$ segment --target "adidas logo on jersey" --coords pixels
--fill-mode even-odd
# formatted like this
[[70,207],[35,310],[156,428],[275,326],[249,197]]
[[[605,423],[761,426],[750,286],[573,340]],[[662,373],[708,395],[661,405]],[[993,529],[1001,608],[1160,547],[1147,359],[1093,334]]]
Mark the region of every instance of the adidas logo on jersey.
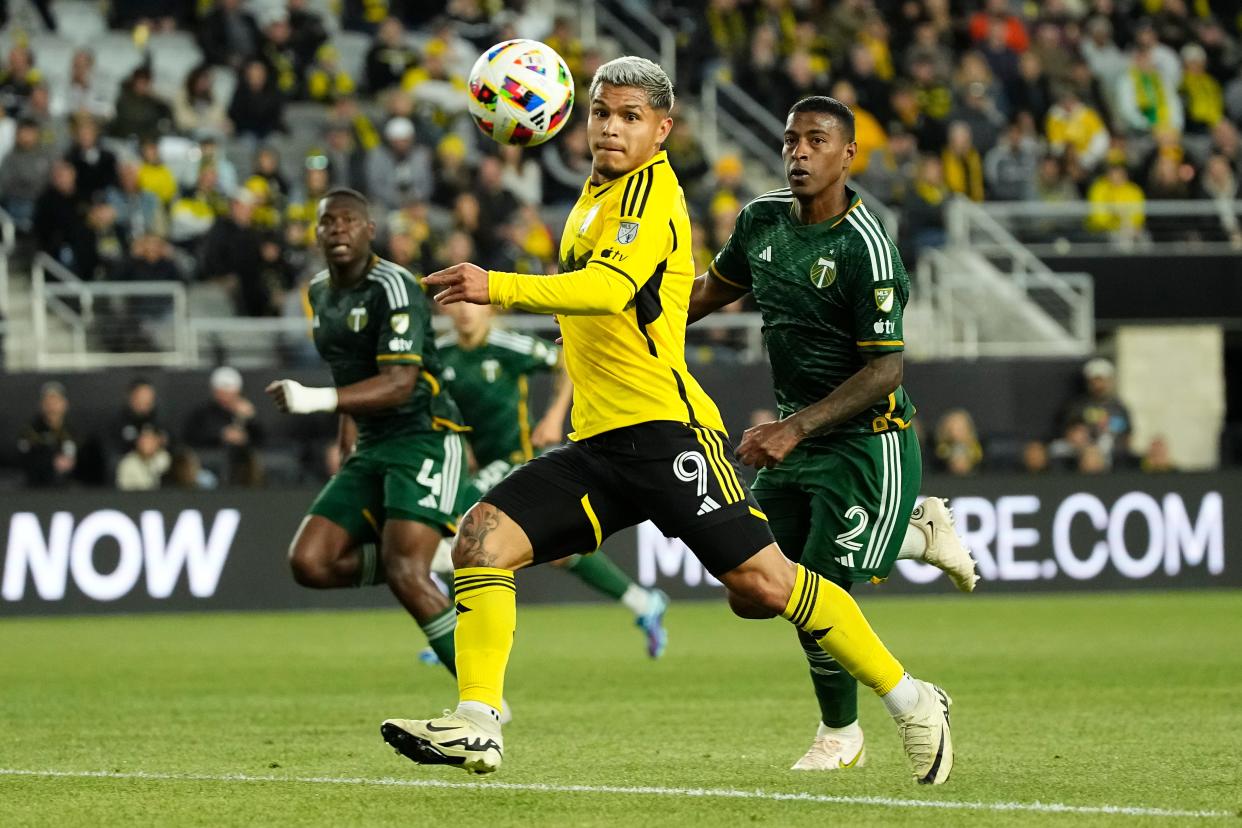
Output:
[[706,495],[703,500],[697,514],[700,516],[717,510],[721,507],[717,502],[708,495]]
[[759,254],[759,259],[763,261],[770,262],[772,261],[772,249],[770,245],[762,250]]

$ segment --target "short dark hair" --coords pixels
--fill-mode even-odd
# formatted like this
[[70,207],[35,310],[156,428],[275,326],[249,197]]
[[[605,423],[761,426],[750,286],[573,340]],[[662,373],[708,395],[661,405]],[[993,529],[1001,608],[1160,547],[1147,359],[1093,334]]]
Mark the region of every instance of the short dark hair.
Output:
[[789,111],[790,115],[804,112],[826,114],[834,118],[839,124],[846,136],[848,141],[853,141],[855,137],[855,118],[853,112],[847,105],[836,99],[828,96],[817,95],[803,98],[794,104]]
[[355,200],[362,207],[363,211],[369,215],[369,202],[366,196],[357,190],[347,187],[339,187],[330,188],[322,197],[320,201],[325,201],[334,198],[343,198]]

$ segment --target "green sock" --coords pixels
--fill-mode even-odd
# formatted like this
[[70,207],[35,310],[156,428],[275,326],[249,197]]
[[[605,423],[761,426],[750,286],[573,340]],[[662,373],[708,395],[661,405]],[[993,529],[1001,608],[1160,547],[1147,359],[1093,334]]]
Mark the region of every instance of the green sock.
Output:
[[419,622],[426,636],[430,646],[450,673],[456,676],[454,635],[456,626],[456,611],[454,607],[450,607],[429,620]]
[[829,727],[843,727],[856,721],[858,717],[858,704],[857,681],[820,647],[818,642],[807,633],[799,630],[798,636],[810,668],[810,675],[820,710],[822,723]]
[[587,585],[619,601],[634,583],[631,578],[602,553],[597,552],[578,556],[565,567]]
[[359,563],[356,586],[360,587],[377,585],[385,583],[386,577],[381,554],[378,546],[373,543],[365,543],[356,548],[359,559]]

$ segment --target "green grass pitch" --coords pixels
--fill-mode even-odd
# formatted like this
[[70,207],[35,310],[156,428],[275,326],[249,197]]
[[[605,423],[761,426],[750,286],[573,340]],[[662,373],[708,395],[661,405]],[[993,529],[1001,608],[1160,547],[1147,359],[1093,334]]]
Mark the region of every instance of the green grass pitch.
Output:
[[[794,635],[785,623],[736,621],[722,603],[681,603],[670,610],[671,643],[666,659],[649,662],[627,612],[617,606],[520,607],[518,636],[506,690],[517,718],[506,730],[506,764],[497,776],[479,781],[454,769],[418,767],[391,752],[377,734],[382,718],[434,715],[456,698],[446,673],[415,662],[422,635],[400,611],[160,616],[0,621],[0,825],[391,825],[396,826],[615,825],[981,825],[1242,824],[1242,597],[1239,592],[868,599],[861,600],[876,628],[912,672],[941,682],[953,696],[957,764],[949,784],[933,789],[912,783],[892,725],[875,699],[861,700],[871,764],[855,771],[811,775],[786,770],[810,742],[817,714]],[[1046,804],[1160,809],[1127,814],[1047,809]],[[776,798],[777,793],[814,795],[820,799]]]

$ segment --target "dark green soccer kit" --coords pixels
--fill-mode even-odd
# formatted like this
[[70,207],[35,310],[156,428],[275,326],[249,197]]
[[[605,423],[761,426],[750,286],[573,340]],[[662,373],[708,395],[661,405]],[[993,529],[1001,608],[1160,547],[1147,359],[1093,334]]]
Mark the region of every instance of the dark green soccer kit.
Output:
[[[784,418],[820,400],[861,369],[867,357],[904,350],[902,316],[909,294],[909,279],[893,241],[856,195],[847,190],[849,208],[841,216],[806,226],[793,215],[793,194],[786,188],[760,196],[742,209],[733,233],[710,267],[709,276],[752,293],[760,311],[780,416]],[[804,440],[778,467],[760,470],[752,488],[784,553],[845,588],[858,581],[887,578],[896,561],[921,482],[921,459],[917,438],[909,426],[916,409],[901,386],[892,395],[824,435]],[[837,728],[856,720],[856,684],[813,640],[803,640],[825,724]]]
[[326,270],[315,277],[308,288],[315,347],[331,369],[334,385],[339,388],[376,376],[382,366],[394,364],[419,366],[419,377],[412,395],[398,407],[380,413],[355,416],[358,434],[357,448],[312,504],[309,513],[320,515],[346,528],[354,539],[376,540],[386,517],[418,521],[452,535],[468,489],[462,419],[456,405],[441,384],[442,365],[435,345],[428,302],[412,274],[396,265],[374,256],[365,277],[351,289],[334,287]]

